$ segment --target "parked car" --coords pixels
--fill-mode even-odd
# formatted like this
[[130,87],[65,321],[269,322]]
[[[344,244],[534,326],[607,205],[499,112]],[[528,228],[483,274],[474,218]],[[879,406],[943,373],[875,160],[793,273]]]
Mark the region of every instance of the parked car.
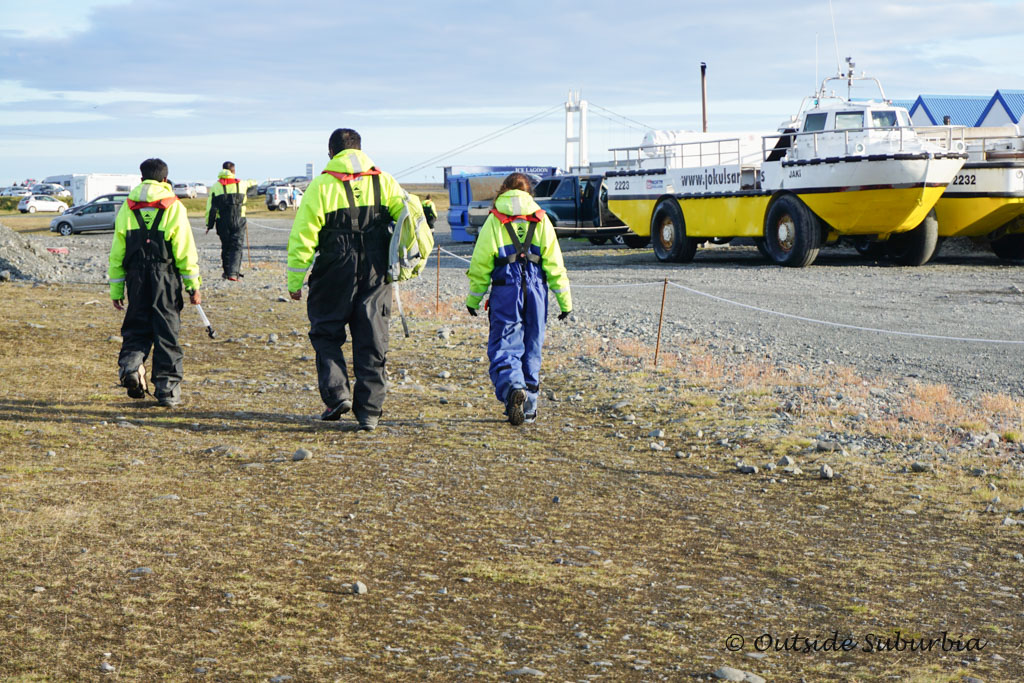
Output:
[[303,194],[302,190],[294,186],[280,185],[276,185],[268,188],[266,192],[266,204],[269,210],[284,210],[288,208],[296,208],[301,201]]
[[312,179],[304,175],[300,176],[293,176],[285,178],[280,184],[293,186],[298,188],[303,191],[307,189]]
[[184,183],[177,183],[173,185],[173,190],[175,195],[180,198],[196,198],[196,189],[192,184]]
[[197,182],[193,182],[188,185],[193,189],[195,197],[202,196],[206,196],[208,193],[208,187],[203,183]]
[[110,202],[116,202],[117,206],[125,201],[129,195],[127,192],[121,192],[101,195],[89,201],[79,205],[72,206],[65,210],[64,214],[72,213],[88,205],[97,203]]
[[50,232],[58,232],[62,235],[67,236],[80,232],[99,230],[113,230],[118,209],[127,198],[127,193],[118,195],[104,195],[95,199],[91,202],[78,207],[74,207],[51,221]]
[[22,213],[34,213],[38,211],[51,212],[62,212],[67,208],[67,204],[53,196],[37,194],[32,194],[22,198],[18,205],[18,210]]
[[259,183],[256,187],[256,195],[265,195],[269,187],[283,183],[283,179],[269,179]]
[[39,183],[32,186],[31,191],[34,194],[62,197],[69,197],[73,195],[68,189],[61,185],[54,183]]
[[541,180],[534,189],[534,195],[538,205],[546,212],[554,227],[559,238],[568,237],[585,237],[593,244],[598,245],[611,241],[635,248],[646,246],[650,239],[634,236],[617,216],[611,213],[607,206],[607,190],[603,176],[596,174],[550,176]]
[[10,187],[7,187],[0,190],[0,196],[9,197],[24,197],[32,194],[30,190],[27,188],[19,186],[14,186]]

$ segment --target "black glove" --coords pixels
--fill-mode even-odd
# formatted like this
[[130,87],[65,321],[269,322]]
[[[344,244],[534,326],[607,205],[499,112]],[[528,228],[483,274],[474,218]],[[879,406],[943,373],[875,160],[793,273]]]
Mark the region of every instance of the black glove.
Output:
[[474,317],[478,317],[478,312],[476,308],[474,308],[467,306],[467,310],[470,315]]
[[572,311],[571,310],[569,311],[565,311],[561,312],[558,316],[558,320],[560,321],[564,321],[565,320],[571,315]]

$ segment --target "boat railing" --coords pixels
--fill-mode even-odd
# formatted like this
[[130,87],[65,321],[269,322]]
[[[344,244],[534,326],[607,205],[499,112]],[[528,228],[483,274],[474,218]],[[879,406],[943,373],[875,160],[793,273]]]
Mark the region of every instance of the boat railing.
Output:
[[[963,141],[972,160],[991,161],[1024,158],[1024,136],[1018,135],[1015,127],[951,127],[959,133],[959,140]],[[936,138],[940,139],[946,136],[950,126],[934,126],[925,128],[919,128],[919,133],[923,139],[932,141]]]
[[[926,141],[953,152],[963,152],[966,148],[963,132],[953,127],[943,127],[943,134],[930,137],[919,134],[916,127],[897,126],[893,127],[862,127],[836,130],[806,131],[798,132],[794,131],[762,136],[762,161],[774,161],[781,160],[791,148],[795,146],[798,140],[810,138],[813,157],[820,156],[823,138],[829,143],[833,143],[836,138],[841,136],[844,156],[869,154],[868,144],[878,141],[866,140],[861,136],[851,139],[851,135],[869,133],[889,133],[886,139],[897,143],[897,151],[902,153],[907,151],[910,144]],[[829,145],[829,155],[834,154],[834,145]]]
[[740,140],[735,138],[705,141],[669,142],[638,146],[614,148],[609,149],[613,156],[613,166],[643,169],[646,162],[649,167],[690,167],[718,165],[740,165],[743,159],[741,152]]

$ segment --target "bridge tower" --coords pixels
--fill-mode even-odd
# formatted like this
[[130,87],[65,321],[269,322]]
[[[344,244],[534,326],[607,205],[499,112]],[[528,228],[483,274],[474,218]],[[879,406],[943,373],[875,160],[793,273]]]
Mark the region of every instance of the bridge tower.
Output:
[[[567,173],[575,167],[587,167],[589,163],[589,157],[587,127],[587,114],[588,104],[586,100],[582,100],[580,90],[570,90],[565,105],[566,116],[565,149],[565,164],[564,169]],[[578,162],[574,165],[574,158]]]

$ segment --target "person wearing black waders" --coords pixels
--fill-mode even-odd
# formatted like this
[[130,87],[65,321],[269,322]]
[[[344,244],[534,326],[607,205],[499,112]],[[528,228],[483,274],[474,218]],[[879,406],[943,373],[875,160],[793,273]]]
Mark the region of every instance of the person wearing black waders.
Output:
[[422,203],[422,207],[430,230],[433,231],[436,219],[437,219],[437,212],[435,204],[428,193]]
[[478,236],[467,275],[470,282],[470,292],[466,300],[467,311],[474,316],[489,288],[491,293],[487,307],[490,327],[488,344],[489,372],[497,399],[505,404],[505,413],[512,426],[536,420],[542,351],[548,308],[548,290],[550,286],[561,310],[558,320],[566,320],[572,309],[568,276],[552,223],[531,196],[531,186],[528,176],[514,172],[504,180],[493,206]]
[[[424,267],[432,242],[418,199],[404,191],[390,174],[378,170],[361,148],[361,137],[352,129],[337,129],[330,136],[328,146],[330,160],[323,172],[311,182],[296,213],[288,244],[287,274],[290,297],[299,301],[305,276],[309,272],[309,295],[307,309],[310,325],[309,337],[315,351],[320,395],[326,407],[320,419],[334,421],[351,409],[361,430],[372,431],[378,424],[385,396],[385,365],[389,339],[388,328],[392,294],[391,283],[415,276]],[[346,342],[346,324],[352,340],[354,388],[350,386],[342,345]],[[395,241],[390,230],[392,220],[397,221]]]
[[180,330],[180,312],[183,307],[182,283],[189,294],[191,304],[201,304],[198,256],[186,210],[174,194],[170,183],[166,182],[168,167],[161,159],[146,159],[141,165],[142,183],[133,189],[118,211],[108,267],[110,296],[116,309],[123,312],[127,293],[127,309],[121,330],[123,341],[119,357],[119,377],[130,398],[143,399],[147,390],[144,363],[152,347],[152,371],[153,393],[161,406],[174,407],[180,404],[180,383],[183,376],[183,351],[177,340]]
[[206,219],[207,233],[215,227],[222,244],[222,258],[223,278],[230,281],[237,281],[241,276],[241,266],[246,234],[246,199],[249,182],[237,179],[234,174],[235,164],[227,160],[223,165],[215,184],[211,186],[208,195],[206,209]]

